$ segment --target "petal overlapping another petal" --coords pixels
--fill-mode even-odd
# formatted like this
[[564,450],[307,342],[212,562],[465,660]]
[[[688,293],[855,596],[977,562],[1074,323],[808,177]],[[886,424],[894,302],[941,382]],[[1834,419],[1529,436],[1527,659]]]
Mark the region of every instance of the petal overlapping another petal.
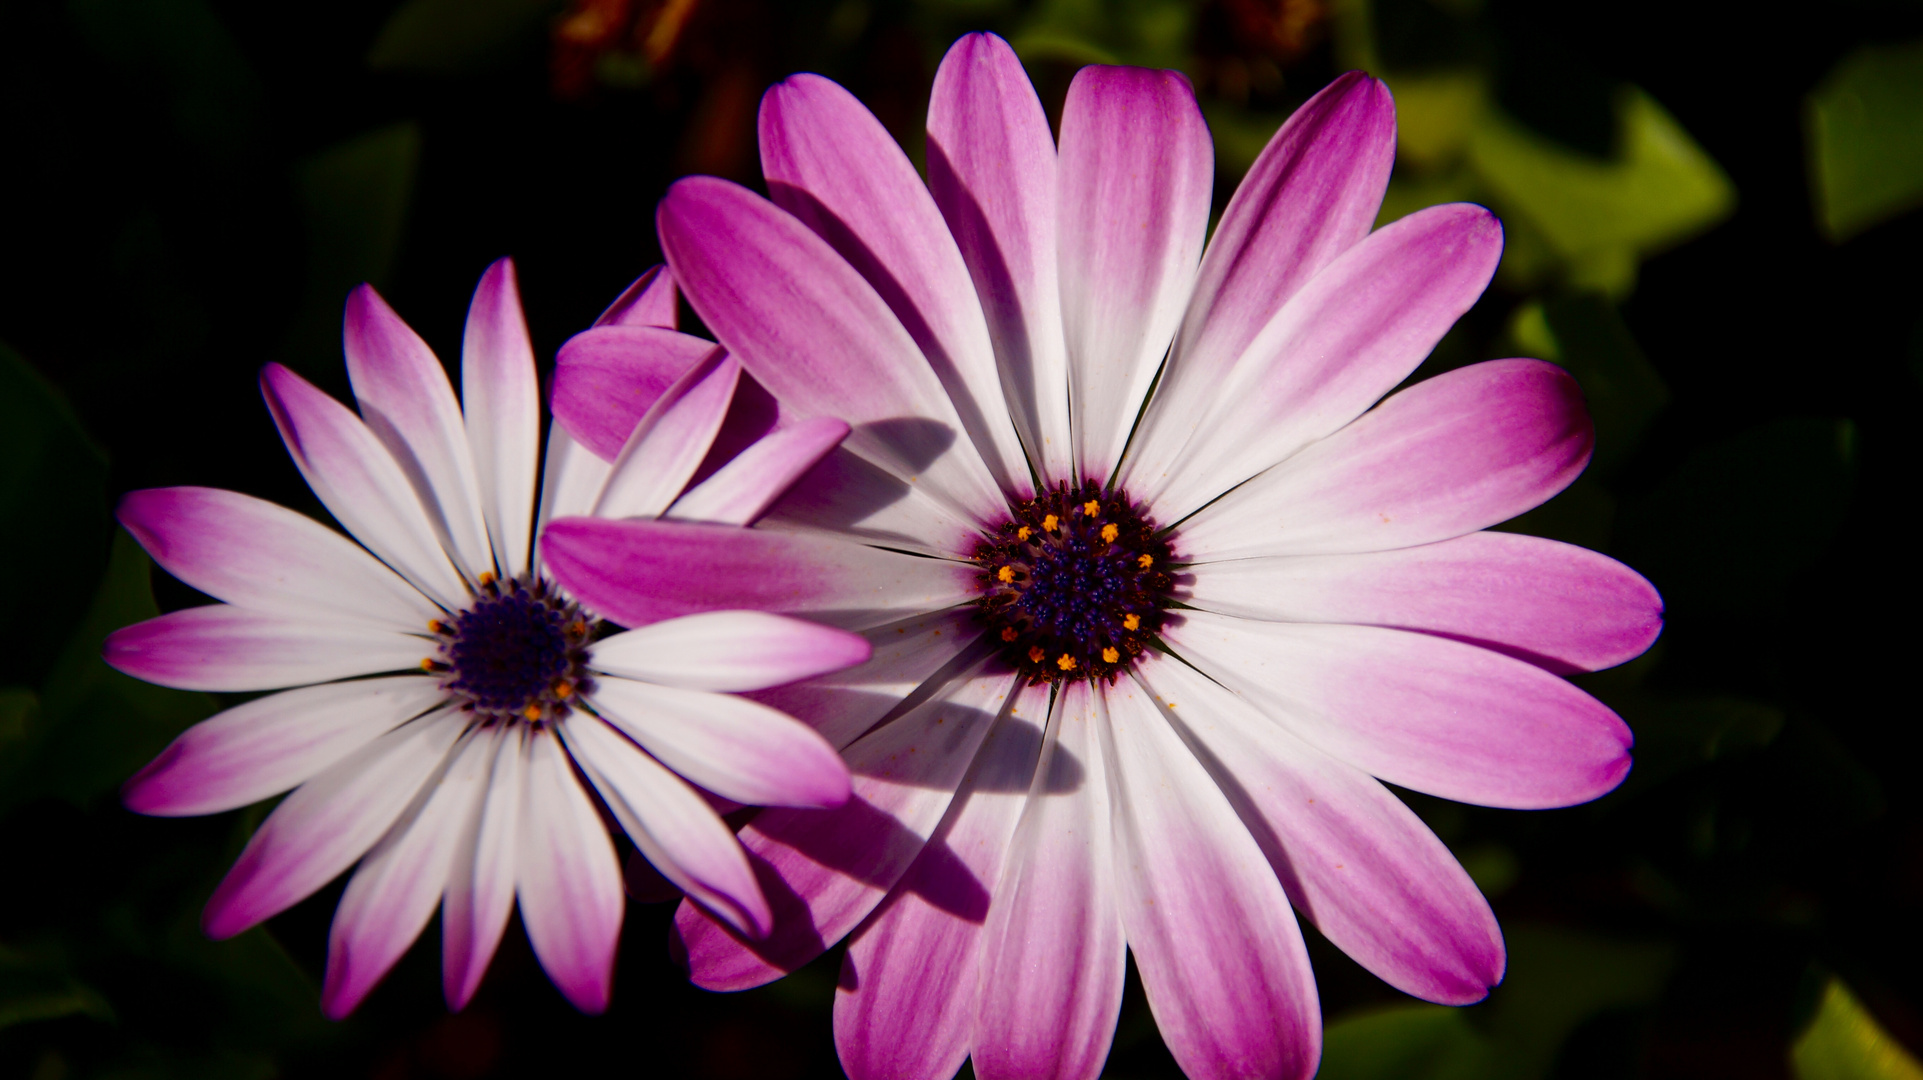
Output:
[[969,1052],[979,980],[980,939],[988,908],[983,887],[1000,879],[1003,858],[1032,783],[1048,708],[1049,689],[1035,685],[1021,690],[1014,705],[988,735],[939,826],[889,895],[851,936],[834,1009],[834,1029],[840,1061],[853,1080],[949,1080]]
[[682,492],[708,452],[727,415],[741,374],[740,365],[719,349],[715,349],[680,376],[637,423],[611,469],[592,513],[602,517],[658,517]]
[[834,415],[854,425],[845,447],[966,515],[981,519],[1001,509],[1002,497],[939,380],[900,321],[867,281],[823,240],[788,213],[739,186],[708,177],[691,177],[674,184],[660,206],[656,221],[668,260],[694,308],[726,347],[797,419]]
[[759,121],[760,158],[772,201],[811,229],[860,273],[897,318],[936,373],[972,443],[1003,491],[1028,494],[1031,485],[1022,446],[1009,419],[986,322],[959,249],[912,163],[876,118],[846,90],[823,77],[802,73],[770,88],[762,99]]
[[[703,912],[685,905],[677,912],[675,931],[695,984],[711,990],[735,990],[763,984],[805,965],[858,925],[900,880],[939,824],[995,718],[1010,705],[1013,675],[979,673],[874,731],[842,752],[854,775],[852,798],[832,811],[773,809],[762,812],[742,830],[741,836],[774,913],[773,930],[764,941],[744,942]],[[973,900],[986,903],[985,890]]]
[[691,615],[615,635],[595,643],[592,664],[595,670],[649,683],[692,690],[731,692],[767,689],[865,663],[873,651],[869,641],[860,635],[810,622],[757,611],[724,611]]
[[552,523],[543,536],[544,559],[559,582],[591,607],[619,624],[636,627],[702,611],[752,609],[803,616],[843,628],[858,630],[962,603],[972,597],[973,565],[900,554],[849,542],[708,525],[576,518]]
[[745,805],[828,808],[841,805],[849,798],[849,769],[822,736],[806,725],[758,702],[732,695],[658,685],[606,675],[597,679],[590,699],[597,713],[674,771],[713,793]]
[[589,329],[564,342],[557,356],[550,403],[555,419],[573,439],[606,462],[613,463],[639,422],[662,395],[682,375],[717,349],[714,343],[664,328],[641,325],[617,325]]
[[559,729],[574,756],[637,849],[656,870],[695,901],[743,934],[760,938],[769,932],[772,916],[746,856],[729,827],[698,792],[599,719],[574,716]]
[[846,422],[830,417],[816,417],[761,437],[678,498],[664,516],[670,519],[746,526],[754,523],[804,476],[840,445],[852,429]]
[[672,274],[665,265],[657,265],[646,271],[624,291],[595,321],[594,326],[652,326],[674,330],[678,324],[678,292]]

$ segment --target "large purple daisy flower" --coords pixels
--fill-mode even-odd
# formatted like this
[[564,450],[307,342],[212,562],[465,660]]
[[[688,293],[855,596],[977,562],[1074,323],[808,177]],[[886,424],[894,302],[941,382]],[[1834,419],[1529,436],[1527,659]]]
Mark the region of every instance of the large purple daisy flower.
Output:
[[711,177],[681,181],[657,216],[669,262],[701,317],[791,417],[845,416],[854,433],[756,529],[726,531],[575,519],[552,524],[543,542],[559,581],[629,625],[715,607],[760,606],[863,631],[876,646],[867,666],[767,696],[840,745],[855,774],[853,800],[833,812],[764,810],[742,833],[777,915],[774,935],[750,942],[691,905],[676,920],[696,983],[738,989],[779,977],[849,936],[834,1024],[842,1061],[855,1079],[950,1076],[969,1055],[979,1077],[1094,1077],[1107,1057],[1131,951],[1164,1039],[1192,1077],[1309,1077],[1319,1058],[1318,996],[1292,908],[1387,983],[1432,1002],[1473,1003],[1503,977],[1504,945],[1489,906],[1450,853],[1383,781],[1449,799],[1517,809],[1571,805],[1610,791],[1629,769],[1630,732],[1613,713],[1560,677],[1635,657],[1660,630],[1660,599],[1640,576],[1601,555],[1543,539],[1481,531],[1551,497],[1585,467],[1593,436],[1576,384],[1552,363],[1504,359],[1448,372],[1387,397],[1485,288],[1500,256],[1500,227],[1477,205],[1436,206],[1371,233],[1393,158],[1394,115],[1386,88],[1360,73],[1342,77],[1284,124],[1233,197],[1204,252],[1213,175],[1209,135],[1187,82],[1173,72],[1086,67],[1068,91],[1057,143],[1017,59],[999,38],[975,35],[954,46],[937,74],[928,123],[928,186],[867,110],[833,82],[803,74],[770,90],[760,112],[761,153],[774,203]]
[[545,492],[536,511],[539,405],[535,368],[510,262],[502,259],[485,273],[469,311],[463,350],[463,411],[437,358],[368,286],[350,297],[343,337],[360,417],[278,364],[262,371],[262,391],[292,457],[318,498],[360,545],[291,510],[234,492],[190,487],[136,491],[124,497],[117,516],[165,570],[223,603],[177,611],[115,632],[105,644],[106,661],[128,674],[170,687],[214,691],[282,690],[228,710],[187,731],[125,786],[126,806],[154,815],[200,815],[237,808],[293,789],[257,831],[206,907],[204,928],[217,939],[241,932],[304,898],[359,861],[333,919],[322,1005],[335,1018],[353,1010],[442,907],[446,1000],[457,1010],[474,994],[517,901],[537,957],[565,995],[586,1012],[605,1008],[624,903],[620,867],[595,796],[654,868],[742,934],[767,934],[772,914],[736,838],[694,785],[738,803],[824,808],[847,800],[848,770],[821,735],[772,708],[734,695],[840,669],[869,657],[869,643],[848,632],[760,611],[719,611],[603,637],[598,616],[549,582],[531,551],[533,530],[554,513],[654,518],[665,512],[745,525],[848,431],[832,419],[769,436],[683,494],[725,422],[740,370],[719,348],[675,348],[673,280],[659,271],[635,285],[565,363],[575,384],[601,385],[605,406],[582,442],[557,423],[548,440]]

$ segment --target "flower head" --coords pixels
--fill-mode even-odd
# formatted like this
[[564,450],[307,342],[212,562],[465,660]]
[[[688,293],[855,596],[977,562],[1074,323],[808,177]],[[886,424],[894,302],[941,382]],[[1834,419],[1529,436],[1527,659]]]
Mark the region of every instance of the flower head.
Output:
[[[1445,847],[1382,782],[1491,807],[1567,806],[1610,791],[1629,769],[1630,732],[1612,712],[1559,677],[1637,656],[1660,629],[1660,600],[1641,577],[1603,556],[1533,537],[1482,532],[1560,491],[1588,462],[1592,433],[1576,384],[1554,364],[1506,359],[1451,371],[1389,396],[1484,289],[1498,261],[1501,229],[1480,206],[1436,206],[1371,232],[1391,166],[1395,124],[1387,89],[1360,73],[1340,77],[1283,125],[1240,186],[1204,251],[1213,175],[1210,138],[1187,82],[1171,72],[1085,67],[1069,89],[1057,142],[1017,59],[1000,39],[976,34],[955,44],[939,70],[929,111],[928,186],[871,115],[833,82],[803,74],[772,88],[761,105],[761,154],[774,203],[711,177],[677,183],[657,214],[667,259],[705,323],[792,417],[842,415],[854,432],[754,530],[673,530],[645,522],[556,521],[543,540],[557,579],[601,610],[635,619],[711,606],[760,606],[863,631],[876,646],[866,666],[767,695],[840,745],[856,776],[852,801],[833,812],[764,811],[743,830],[744,842],[785,884],[771,937],[750,942],[691,906],[676,922],[696,982],[731,989],[771,980],[850,938],[834,1023],[841,1059],[853,1078],[947,1077],[969,1056],[978,1077],[1090,1077],[1100,1072],[1115,1024],[1128,950],[1173,1057],[1191,1077],[1309,1077],[1319,1057],[1318,997],[1292,907],[1388,984],[1436,1002],[1471,1003],[1502,978],[1505,951],[1489,906]],[[701,567],[671,581],[656,566]]]
[[[605,1008],[624,900],[615,847],[596,804],[604,805],[642,857],[740,933],[765,935],[772,915],[740,845],[697,787],[742,804],[838,806],[849,793],[848,770],[818,733],[771,708],[735,695],[847,667],[870,655],[864,639],[818,624],[752,611],[714,611],[609,634],[597,613],[554,585],[532,553],[532,531],[554,512],[653,517],[668,513],[744,525],[847,431],[833,420],[766,437],[689,488],[725,428],[740,368],[707,342],[688,348],[669,327],[674,285],[663,272],[647,277],[560,358],[562,388],[595,382],[604,398],[594,426],[553,426],[547,446],[547,484],[536,511],[539,406],[534,364],[509,261],[484,275],[469,312],[462,362],[464,410],[429,348],[365,285],[349,299],[344,340],[359,417],[278,364],[264,369],[261,389],[289,450],[316,495],[359,544],[297,513],[236,492],[187,487],[130,492],[117,516],[164,569],[222,603],[182,610],[115,632],[104,655],[120,671],[167,686],[214,691],[280,691],[229,709],[183,734],[125,786],[125,804],[144,814],[217,813],[292,790],[260,827],[207,905],[203,925],[216,938],[234,935],[289,907],[358,863],[334,919],[322,1004],[336,1018],[353,1010],[442,907],[446,999],[458,1009],[475,993],[516,901],[539,960],[569,1000],[588,1012]],[[646,353],[620,348],[624,337],[655,341]]]

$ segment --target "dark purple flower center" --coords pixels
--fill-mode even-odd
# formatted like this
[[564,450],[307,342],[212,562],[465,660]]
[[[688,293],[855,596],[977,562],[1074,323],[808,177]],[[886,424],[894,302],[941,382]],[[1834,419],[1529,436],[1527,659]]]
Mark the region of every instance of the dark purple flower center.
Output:
[[979,616],[1011,665],[1038,683],[1084,678],[1112,681],[1134,664],[1159,631],[1173,586],[1170,540],[1125,496],[1086,482],[1074,487],[1064,484],[1011,508],[1010,518],[980,539],[973,554],[979,565]]
[[593,621],[573,603],[553,594],[545,580],[500,582],[485,574],[473,603],[465,611],[430,624],[439,642],[439,659],[423,662],[428,670],[443,673],[442,688],[483,720],[556,721],[569,713],[573,697],[587,687],[585,666]]

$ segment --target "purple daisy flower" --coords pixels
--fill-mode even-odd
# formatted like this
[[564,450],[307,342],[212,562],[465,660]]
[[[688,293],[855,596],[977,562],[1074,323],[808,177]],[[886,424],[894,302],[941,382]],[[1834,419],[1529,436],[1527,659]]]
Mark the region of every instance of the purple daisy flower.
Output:
[[[156,816],[215,814],[286,792],[209,900],[203,926],[216,939],[239,933],[298,902],[358,862],[333,921],[322,1002],[330,1017],[351,1012],[442,908],[445,998],[459,1010],[476,991],[517,901],[535,953],[560,990],[584,1012],[606,1008],[624,902],[620,870],[601,806],[661,874],[742,934],[766,935],[772,915],[739,843],[700,789],[739,803],[827,808],[848,798],[848,769],[817,732],[768,706],[734,695],[845,668],[870,656],[868,642],[846,631],[759,611],[717,611],[601,637],[599,617],[550,582],[532,552],[533,532],[554,513],[654,518],[668,511],[745,525],[848,431],[832,420],[768,437],[684,492],[725,425],[740,366],[709,343],[691,356],[673,332],[674,283],[659,269],[635,284],[563,368],[589,372],[613,402],[583,442],[557,422],[549,431],[545,491],[536,503],[540,409],[535,367],[510,261],[500,260],[484,274],[469,310],[462,354],[463,409],[434,353],[368,286],[350,296],[343,339],[360,417],[279,364],[263,369],[262,391],[291,455],[314,492],[358,544],[300,514],[240,493],[192,487],[132,491],[117,517],[166,571],[223,603],[177,611],[115,632],[104,656],[119,671],[166,686],[207,691],[280,691],[228,710],[185,732],[125,786],[126,806]],[[638,355],[622,338],[670,343]],[[606,424],[626,416],[626,429],[610,444]]]
[[953,47],[938,72],[928,119],[928,185],[861,104],[827,79],[796,75],[763,98],[760,149],[774,203],[712,177],[680,181],[657,214],[668,262],[704,321],[791,417],[844,416],[854,432],[754,530],[670,528],[647,522],[556,521],[542,541],[558,581],[630,626],[717,607],[758,606],[865,632],[876,654],[864,667],[764,695],[840,745],[855,774],[853,799],[834,811],[763,810],[741,833],[776,912],[774,934],[750,941],[691,905],[676,920],[695,982],[729,990],[773,980],[850,937],[834,1018],[841,1060],[855,1079],[948,1077],[971,1055],[977,1077],[1095,1077],[1109,1050],[1131,951],[1164,1040],[1190,1077],[1309,1077],[1319,1060],[1318,995],[1293,910],[1390,985],[1433,1002],[1473,1003],[1503,977],[1505,949],[1490,907],[1452,855],[1384,783],[1498,808],[1564,807],[1609,792],[1629,770],[1630,732],[1616,715],[1560,676],[1619,664],[1645,650],[1661,628],[1660,598],[1638,574],[1598,554],[1539,538],[1481,531],[1544,501],[1574,479],[1589,459],[1593,433],[1576,384],[1558,366],[1526,358],[1475,364],[1390,395],[1485,288],[1500,257],[1500,226],[1481,206],[1435,206],[1371,233],[1394,155],[1394,110],[1384,85],[1357,72],[1337,80],[1285,123],[1240,186],[1204,251],[1213,175],[1210,137],[1187,82],[1174,72],[1089,66],[1069,88],[1057,143],[1020,63],[1000,38],[973,35]]

